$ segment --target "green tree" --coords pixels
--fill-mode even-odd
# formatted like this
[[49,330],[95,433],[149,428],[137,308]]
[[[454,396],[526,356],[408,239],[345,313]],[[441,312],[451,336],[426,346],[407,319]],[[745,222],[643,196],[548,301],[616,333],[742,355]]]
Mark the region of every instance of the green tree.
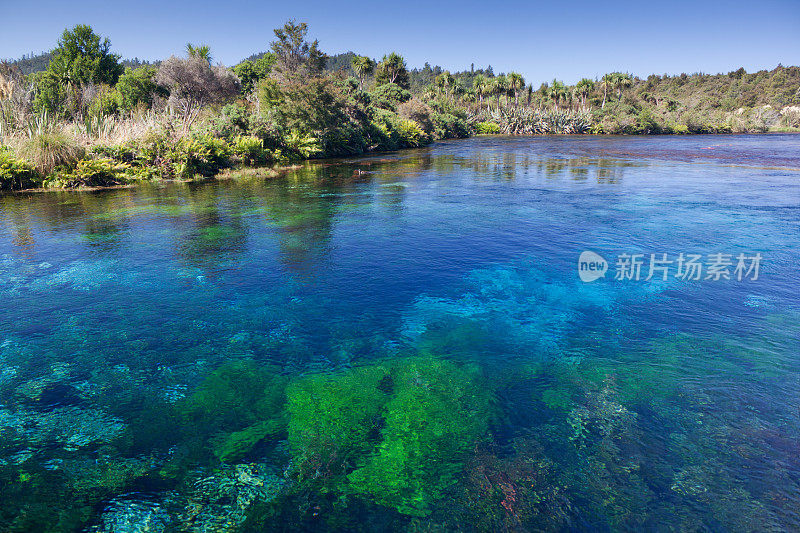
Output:
[[525,86],[525,82],[524,77],[520,74],[516,72],[509,73],[507,78],[508,80],[510,90],[513,91],[515,102],[515,107],[519,106],[518,105],[518,101],[519,91]]
[[575,89],[575,94],[581,101],[582,108],[586,109],[586,103],[588,96],[593,89],[595,84],[593,80],[587,78],[583,78],[576,84]]
[[365,78],[373,74],[376,65],[374,61],[367,56],[355,56],[352,60],[352,68],[359,80],[359,89],[363,91],[363,87]]
[[326,55],[320,51],[318,41],[309,42],[305,39],[309,28],[306,23],[297,23],[293,20],[289,20],[282,28],[275,29],[274,33],[277,39],[271,43],[271,48],[275,58],[274,72],[279,78],[284,79],[299,77],[316,76],[320,74],[324,68],[326,60]]
[[454,78],[449,71],[444,71],[436,77],[435,82],[438,88],[444,91],[446,96],[448,96],[451,88],[455,82]]
[[242,86],[242,92],[247,96],[256,89],[260,82],[268,77],[276,61],[275,55],[271,53],[267,53],[254,61],[246,60],[232,69],[239,79]]
[[83,87],[92,84],[115,85],[125,68],[119,63],[120,56],[110,52],[111,44],[107,38],[102,39],[87,25],[77,25],[64,31],[46,71],[35,77],[37,92],[35,103],[36,107],[58,114],[64,113],[68,98],[72,101],[71,110],[73,114],[79,113],[83,107]]
[[129,111],[140,104],[150,106],[157,87],[154,80],[156,73],[156,69],[148,66],[144,66],[136,69],[127,69],[124,74],[120,77],[116,87],[119,97],[119,106],[124,110]]
[[203,45],[195,46],[191,43],[187,43],[186,50],[188,57],[195,58],[199,58],[205,60],[210,64],[212,60],[212,56],[209,45]]
[[101,39],[88,25],[77,25],[71,30],[65,30],[58,44],[48,70],[58,76],[62,81],[72,83],[88,83],[114,85],[124,71],[124,67],[119,63],[120,55],[110,53],[111,44],[108,38]]
[[409,76],[405,60],[398,54],[393,52],[384,56],[382,60],[378,65],[376,71],[376,84],[381,85],[387,83],[394,83],[404,89],[410,89]]

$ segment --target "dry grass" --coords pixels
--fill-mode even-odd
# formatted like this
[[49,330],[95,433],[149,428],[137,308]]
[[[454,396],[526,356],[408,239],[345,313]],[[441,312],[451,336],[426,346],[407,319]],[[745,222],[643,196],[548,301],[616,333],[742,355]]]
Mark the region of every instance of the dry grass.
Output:
[[34,134],[28,138],[20,137],[14,137],[9,144],[13,147],[16,154],[30,161],[41,175],[48,176],[59,166],[72,166],[85,155],[85,149],[79,145],[75,138],[60,130],[54,129]]
[[178,118],[167,113],[159,113],[151,110],[122,117],[107,116],[103,117],[91,117],[82,122],[73,122],[66,125],[65,129],[85,146],[100,145],[118,145],[142,138],[154,133],[162,134],[170,136],[178,136],[180,131],[178,126],[180,122]]

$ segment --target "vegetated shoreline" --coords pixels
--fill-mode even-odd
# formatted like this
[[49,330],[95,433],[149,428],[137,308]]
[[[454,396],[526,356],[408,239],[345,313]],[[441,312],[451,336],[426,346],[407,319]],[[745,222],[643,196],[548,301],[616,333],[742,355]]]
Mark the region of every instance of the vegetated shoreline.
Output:
[[144,181],[191,181],[198,175],[209,179],[230,168],[276,168],[299,161],[357,156],[425,146],[435,141],[491,134],[525,136],[547,134],[675,134],[800,132],[800,67],[782,67],[750,74],[742,69],[725,74],[638,77],[615,71],[594,80],[584,78],[573,86],[554,80],[535,89],[517,72],[495,75],[491,67],[453,73],[438,68],[408,69],[404,59],[393,51],[378,61],[351,53],[330,57],[320,51],[318,42],[307,39],[307,25],[291,21],[277,30],[269,52],[253,56],[230,69],[213,63],[210,48],[188,44],[184,56],[126,69],[109,43],[84,24],[65,30],[45,70],[26,74],[12,64],[0,64],[0,190],[109,188]]
[[[234,181],[238,179],[276,179],[291,171],[302,167],[301,163],[254,167],[239,166],[226,168],[213,176],[196,176],[184,179],[163,179],[151,181],[138,181],[108,185],[82,185],[74,187],[35,187],[11,190],[0,190],[0,196],[7,194],[40,193],[71,191],[80,192],[91,192],[121,189],[129,189],[148,184],[181,184],[216,181]],[[631,134],[537,134],[525,135],[503,134],[477,134],[471,137],[441,139],[430,144],[412,148],[403,148],[391,151],[372,152],[346,157],[333,156],[322,158],[305,159],[301,162],[324,166],[352,164],[366,158],[371,162],[373,158],[383,155],[388,155],[427,148],[438,142],[467,140],[473,138],[507,138],[580,137],[584,138],[599,137],[643,137],[643,135]],[[792,131],[774,131],[747,133],[686,134],[682,136],[735,135],[800,135],[800,129]],[[673,137],[679,134],[654,134],[647,137]],[[794,167],[767,167],[779,170],[800,170]]]

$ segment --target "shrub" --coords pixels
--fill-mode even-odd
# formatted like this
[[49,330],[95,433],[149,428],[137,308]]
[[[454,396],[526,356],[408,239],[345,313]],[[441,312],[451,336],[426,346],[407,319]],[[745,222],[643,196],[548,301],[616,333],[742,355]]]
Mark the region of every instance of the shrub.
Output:
[[481,135],[496,134],[500,134],[500,127],[496,123],[489,121],[483,121],[475,124],[475,133]]
[[417,122],[428,135],[432,132],[434,126],[431,117],[433,110],[426,104],[415,98],[413,98],[401,104],[397,107],[397,113],[400,117]]
[[636,123],[637,133],[646,134],[656,134],[661,133],[662,129],[660,125],[656,121],[651,111],[647,108],[643,108],[638,114]]
[[367,125],[365,133],[370,144],[367,149],[383,151],[394,150],[398,148],[398,140],[396,135],[393,135],[387,123],[383,120],[373,120]]
[[222,169],[230,166],[230,159],[231,151],[229,146],[224,140],[206,136],[199,136],[187,139],[183,139],[177,144],[174,155],[174,162],[175,176],[184,179],[190,179],[197,175],[205,177],[211,177],[215,175]]
[[109,186],[122,184],[127,182],[126,172],[130,166],[126,164],[117,162],[111,159],[83,159],[78,161],[74,169],[57,176],[53,176],[44,181],[47,187],[61,187],[70,188],[86,186]]
[[796,106],[790,106],[792,107],[787,107],[782,110],[781,124],[785,127],[794,128],[800,128],[800,107]]
[[457,138],[469,137],[469,129],[465,122],[460,118],[448,113],[435,113],[433,116],[433,130],[434,138],[438,139]]
[[151,131],[141,138],[132,142],[119,152],[127,158],[132,156],[132,165],[153,177],[165,179],[174,177],[175,171],[175,156],[178,142],[166,133]]
[[247,112],[245,108],[238,104],[228,104],[222,107],[220,114],[209,121],[206,132],[215,137],[231,140],[238,136],[247,134],[249,129],[249,120]]
[[207,105],[223,102],[239,93],[239,82],[234,74],[221,66],[211,66],[207,59],[200,57],[178,58],[173,56],[164,61],[160,66],[155,79],[158,84],[168,88],[170,93],[170,104],[182,112],[185,130],[195,121],[201,109]]
[[17,190],[34,187],[38,186],[41,182],[37,173],[32,164],[27,161],[15,158],[6,150],[0,149],[0,190]]
[[259,138],[251,136],[242,136],[235,139],[233,146],[233,152],[236,156],[240,157],[243,163],[247,166],[256,166],[265,164],[269,162],[271,155],[264,149],[263,142]]
[[284,146],[294,154],[294,159],[301,158],[309,158],[321,152],[317,139],[309,134],[303,133],[297,130],[293,130],[284,137],[283,142]]
[[125,111],[129,111],[140,105],[150,106],[153,100],[153,96],[156,90],[156,85],[154,79],[156,71],[153,67],[144,66],[136,69],[128,69],[120,77],[116,87],[118,94],[118,99],[119,107]]
[[320,149],[320,153],[326,156],[348,156],[360,154],[367,150],[369,144],[365,132],[365,128],[358,124],[350,123],[345,123],[341,127],[331,128],[323,134],[319,140]]
[[369,94],[373,106],[394,111],[396,110],[398,105],[411,100],[411,93],[394,83],[387,83],[374,88]]
[[283,136],[281,128],[272,119],[254,114],[248,118],[249,134],[258,138],[262,141],[264,147],[268,149],[275,149],[281,146]]
[[84,150],[77,144],[75,140],[63,133],[55,131],[46,131],[34,135],[21,145],[20,155],[31,161],[38,172],[43,176],[47,176],[58,168],[66,168],[73,167],[84,154]]
[[418,147],[428,143],[429,139],[419,124],[412,120],[400,119],[395,121],[393,125],[395,130],[399,136],[401,146],[406,147]]
[[675,134],[688,134],[689,130],[688,126],[684,124],[670,123],[666,126],[666,130],[670,133]]

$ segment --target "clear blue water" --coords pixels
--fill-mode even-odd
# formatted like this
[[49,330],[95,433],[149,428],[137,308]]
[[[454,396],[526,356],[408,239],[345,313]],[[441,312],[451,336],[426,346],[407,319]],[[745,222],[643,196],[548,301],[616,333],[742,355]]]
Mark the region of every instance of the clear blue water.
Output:
[[[159,185],[105,191],[16,194],[0,197],[0,480],[0,529],[40,531],[247,530],[273,529],[364,530],[675,530],[738,531],[799,529],[800,495],[800,136],[763,136],[478,138],[356,160],[309,163],[276,178]],[[374,431],[346,449],[347,461],[312,475],[302,474],[310,459],[297,390],[321,375],[335,384],[381,365],[393,365],[394,399],[376,418]],[[388,449],[406,364],[416,365],[445,391],[434,398],[417,381],[415,422],[402,438],[416,438],[441,418],[464,428],[463,410],[447,410],[457,390],[489,395],[490,412],[472,430],[436,430],[443,439],[425,449],[429,460],[400,459],[399,488],[371,488],[355,474]],[[233,385],[225,398],[208,393],[220,377],[264,371],[288,388],[283,428],[228,456],[218,451],[220,439],[257,425],[230,402],[252,402],[252,392]],[[758,280],[645,280],[649,254],[731,254],[756,254],[762,254]],[[608,259],[610,273],[587,284],[578,277],[578,255],[588,249]],[[642,280],[614,280],[615,259],[621,254],[645,254]]]

